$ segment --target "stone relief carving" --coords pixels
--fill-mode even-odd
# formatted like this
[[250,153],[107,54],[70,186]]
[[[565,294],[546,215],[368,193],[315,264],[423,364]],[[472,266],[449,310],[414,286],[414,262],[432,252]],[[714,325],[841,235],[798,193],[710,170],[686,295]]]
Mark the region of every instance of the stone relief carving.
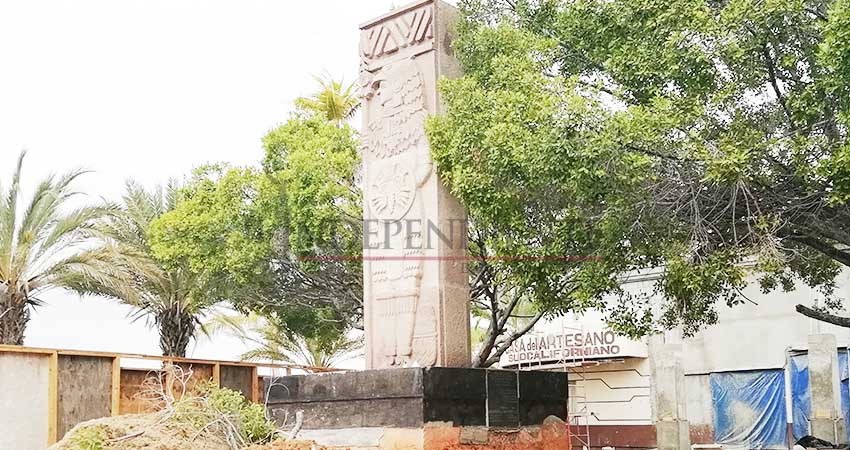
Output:
[[361,35],[360,49],[362,57],[366,59],[374,59],[395,52],[400,49],[420,43],[433,37],[433,20],[432,7],[429,6],[403,14],[395,18],[363,31]]
[[391,169],[376,174],[370,185],[369,205],[375,216],[382,220],[398,220],[407,214],[414,201],[416,187],[412,175],[408,168],[396,163]]
[[363,144],[364,159],[368,161],[366,188],[367,205],[382,231],[386,226],[391,232],[380,233],[380,249],[371,251],[372,260],[370,273],[372,292],[370,300],[380,331],[373,336],[382,360],[374,362],[376,367],[420,365],[426,367],[436,362],[436,314],[433,301],[422,300],[421,289],[425,257],[421,233],[427,222],[420,189],[430,177],[433,169],[424,132],[424,123],[427,113],[424,94],[424,80],[413,59],[407,59],[388,64],[374,73],[365,72],[360,81],[361,93],[371,104]]

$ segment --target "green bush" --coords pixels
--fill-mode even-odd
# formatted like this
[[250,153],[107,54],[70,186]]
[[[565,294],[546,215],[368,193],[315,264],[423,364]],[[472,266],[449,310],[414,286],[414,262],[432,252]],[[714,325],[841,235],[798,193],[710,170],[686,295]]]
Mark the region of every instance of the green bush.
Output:
[[190,396],[179,401],[175,405],[175,420],[192,424],[196,428],[200,430],[221,418],[226,418],[235,428],[244,441],[249,444],[263,444],[271,441],[277,436],[277,427],[266,415],[266,411],[263,405],[250,403],[240,392],[226,388],[222,388],[210,383],[203,383],[195,387],[198,396]]
[[266,443],[271,441],[276,437],[277,431],[276,425],[267,418],[264,405],[258,404],[247,404],[241,411],[243,435],[248,442],[255,443]]
[[77,429],[70,440],[74,450],[104,450],[104,444],[106,437],[105,430],[99,425]]

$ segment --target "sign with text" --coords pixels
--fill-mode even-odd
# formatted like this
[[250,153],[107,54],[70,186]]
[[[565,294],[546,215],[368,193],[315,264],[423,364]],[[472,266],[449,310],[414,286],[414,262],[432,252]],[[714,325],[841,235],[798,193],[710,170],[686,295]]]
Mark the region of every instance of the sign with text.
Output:
[[583,360],[614,359],[626,357],[647,357],[647,349],[645,343],[616,335],[612,330],[592,330],[566,329],[561,332],[536,333],[527,335],[514,342],[501,358],[501,366],[506,367],[529,364],[551,364],[561,362],[571,362]]

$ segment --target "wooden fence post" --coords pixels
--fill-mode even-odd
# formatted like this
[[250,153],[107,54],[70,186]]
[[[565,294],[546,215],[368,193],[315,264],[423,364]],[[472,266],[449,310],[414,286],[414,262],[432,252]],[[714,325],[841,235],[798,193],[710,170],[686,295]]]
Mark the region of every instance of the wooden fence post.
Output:
[[49,356],[48,377],[48,445],[52,445],[58,441],[58,357],[58,352],[53,351]]
[[255,403],[259,403],[260,399],[260,386],[257,366],[252,366],[252,375],[251,401]]
[[212,380],[213,384],[217,387],[221,387],[221,367],[219,363],[215,363],[212,368]]
[[120,415],[121,378],[121,356],[117,356],[113,358],[111,392],[111,415],[114,416]]

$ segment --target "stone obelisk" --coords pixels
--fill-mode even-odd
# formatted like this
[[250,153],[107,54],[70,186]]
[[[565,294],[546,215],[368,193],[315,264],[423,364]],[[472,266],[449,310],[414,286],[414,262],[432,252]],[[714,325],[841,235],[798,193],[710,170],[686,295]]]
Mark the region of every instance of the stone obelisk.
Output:
[[567,380],[565,372],[504,371],[470,368],[469,283],[466,267],[466,212],[443,184],[432,160],[425,127],[428,116],[442,112],[436,82],[443,77],[458,76],[459,69],[450,48],[458,11],[438,0],[420,0],[362,25],[360,46],[361,74],[359,81],[363,118],[362,142],[364,207],[364,304],[367,368],[375,370],[285,376],[265,379],[266,403],[273,416],[284,417],[303,410],[303,432],[316,429],[315,440],[324,445],[387,449],[437,450],[469,441],[484,445],[489,441],[487,427],[538,427],[540,439],[525,446],[565,449],[566,423],[555,426],[549,416],[566,419]]
[[466,213],[442,182],[431,159],[425,128],[427,116],[439,113],[441,108],[437,85],[439,78],[458,76],[458,63],[452,56],[451,44],[457,12],[453,7],[437,0],[421,0],[361,25],[359,88],[363,107],[362,141],[364,208],[364,302],[367,368],[418,367],[465,367],[470,365],[469,292],[466,269]]

